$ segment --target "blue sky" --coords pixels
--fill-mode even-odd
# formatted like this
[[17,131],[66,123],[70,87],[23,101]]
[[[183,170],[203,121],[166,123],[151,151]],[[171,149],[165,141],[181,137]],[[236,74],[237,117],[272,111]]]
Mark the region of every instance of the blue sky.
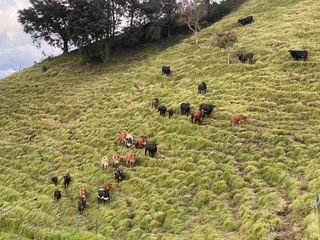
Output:
[[30,4],[28,0],[0,0],[0,79],[14,72],[19,70],[30,66],[34,64],[34,61],[39,61],[44,58],[42,51],[43,51],[48,55],[57,55],[62,52],[58,49],[53,48],[45,44],[42,44],[41,48],[37,48],[35,44],[33,44],[31,39],[28,35],[23,32],[23,28],[17,20],[17,11],[24,8],[29,6]]

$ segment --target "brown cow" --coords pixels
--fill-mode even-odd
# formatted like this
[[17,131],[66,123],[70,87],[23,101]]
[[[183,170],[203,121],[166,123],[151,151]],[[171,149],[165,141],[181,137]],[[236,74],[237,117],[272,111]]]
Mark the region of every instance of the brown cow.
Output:
[[87,191],[85,187],[81,186],[80,188],[79,195],[81,197],[86,198],[87,194]]
[[159,105],[159,99],[155,97],[153,97],[152,100],[151,106],[152,108],[156,108],[157,109]]
[[230,117],[230,119],[231,125],[236,124],[234,123],[239,124],[240,124],[248,118],[243,115],[239,114],[240,115],[235,115]]
[[101,160],[101,166],[104,170],[105,169],[109,167],[109,160],[107,156],[103,156]]
[[128,133],[125,131],[121,131],[123,132],[119,133],[117,138],[118,144],[125,144],[126,142],[126,138]]
[[120,153],[119,152],[115,152],[113,155],[112,165],[113,167],[117,167],[120,163]]
[[147,141],[147,137],[146,136],[142,136],[138,138],[137,139],[134,144],[135,148],[144,148],[145,144],[146,146]]
[[127,168],[129,166],[133,166],[135,163],[135,153],[131,151],[130,151],[126,153],[126,164]]
[[112,184],[110,183],[106,183],[103,188],[109,191],[112,190]]
[[191,123],[196,123],[196,121],[198,121],[200,125],[201,125],[204,118],[205,114],[204,110],[198,111],[199,110],[192,112],[191,117]]

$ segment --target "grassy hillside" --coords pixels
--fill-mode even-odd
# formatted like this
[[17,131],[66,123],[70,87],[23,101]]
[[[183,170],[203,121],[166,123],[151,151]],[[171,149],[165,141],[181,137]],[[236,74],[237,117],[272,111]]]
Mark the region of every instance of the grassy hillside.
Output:
[[[249,0],[239,10],[201,32],[199,48],[194,46],[192,37],[170,46],[152,46],[133,52],[115,54],[112,62],[104,66],[81,65],[78,55],[63,56],[38,64],[27,70],[14,74],[0,82],[0,233],[0,239],[16,239],[17,234],[25,239],[145,239],[179,240],[184,239],[318,239],[317,220],[311,205],[320,187],[320,107],[320,30],[320,6],[316,0]],[[158,143],[159,152],[154,160],[144,156],[143,150],[137,150],[137,165],[129,170],[121,163],[128,179],[117,185],[113,179],[113,169],[100,170],[101,155],[111,156],[116,149],[124,155],[127,149],[115,144],[116,134],[125,128],[136,137],[145,134]],[[159,117],[158,113],[149,107],[152,96],[158,96],[161,103],[177,111],[181,102],[190,102],[194,110],[201,102],[214,103],[218,110],[200,126],[190,123],[190,118],[176,114],[172,119]],[[230,66],[226,64],[225,54],[222,50],[209,47],[213,29],[235,30],[239,37]],[[112,198],[107,206],[98,205],[96,200],[97,190],[104,182],[113,182]],[[81,185],[86,186],[90,193],[84,215],[79,215],[77,211],[78,190]],[[311,56],[307,62],[293,62],[288,53],[288,49],[307,49]],[[257,60],[255,65],[240,64],[236,59],[235,52],[254,52]],[[59,204],[53,201],[53,192],[56,188],[49,180],[54,175],[58,175],[63,196]],[[248,116],[248,121],[239,126],[230,127],[228,117],[238,113]],[[248,15],[255,15],[255,23],[244,28],[235,24],[238,18]],[[74,180],[67,190],[63,191],[61,175],[69,171]],[[162,65],[170,65],[174,72],[173,79],[160,75]],[[197,95],[197,84],[206,81],[210,91],[205,95]],[[44,65],[50,69],[45,73],[41,70]]]

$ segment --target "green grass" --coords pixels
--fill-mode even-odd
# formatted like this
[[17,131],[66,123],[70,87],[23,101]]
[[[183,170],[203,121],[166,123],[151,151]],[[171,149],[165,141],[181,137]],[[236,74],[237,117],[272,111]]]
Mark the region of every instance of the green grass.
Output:
[[[176,44],[151,46],[127,53],[119,52],[108,65],[98,66],[82,65],[78,55],[61,56],[12,75],[0,82],[0,223],[0,239],[16,239],[18,235],[28,239],[214,239],[318,239],[316,218],[310,205],[320,187],[320,148],[319,143],[320,121],[320,47],[319,43],[320,7],[316,0],[249,0],[242,7],[216,24],[201,31],[199,48],[193,45],[193,37],[186,38]],[[143,150],[138,150],[136,167],[129,169],[122,165],[128,179],[118,185],[114,182],[112,169],[100,170],[101,155],[111,156],[116,149],[124,156],[126,149],[115,144],[116,134],[126,128],[135,136],[146,134],[158,144],[159,151],[155,160],[144,156]],[[200,126],[190,124],[190,118],[176,114],[172,119],[162,118],[150,106],[152,96],[158,96],[162,104],[177,110],[181,102],[190,102],[194,110],[202,102],[214,103],[218,110]],[[229,66],[222,50],[209,47],[213,29],[233,30],[240,36]],[[74,180],[58,204],[52,198],[55,188],[49,179],[55,175],[61,177],[58,189],[62,189],[61,175],[69,171]],[[98,205],[96,199],[97,190],[104,182],[113,182],[112,198],[107,206]],[[82,217],[77,211],[77,197],[80,185],[86,186],[89,192],[88,205]],[[307,62],[293,62],[287,50],[307,48],[311,55]],[[254,52],[257,60],[255,65],[241,65],[234,56],[238,52]],[[227,118],[238,113],[248,116],[248,121],[239,126],[231,127]],[[255,23],[245,27],[236,26],[237,19],[248,15],[255,15]],[[170,65],[175,73],[173,79],[160,75],[162,65]],[[205,96],[197,94],[197,84],[206,81],[210,90]],[[45,64],[49,70],[44,74],[41,69]],[[274,231],[277,226],[281,232]]]

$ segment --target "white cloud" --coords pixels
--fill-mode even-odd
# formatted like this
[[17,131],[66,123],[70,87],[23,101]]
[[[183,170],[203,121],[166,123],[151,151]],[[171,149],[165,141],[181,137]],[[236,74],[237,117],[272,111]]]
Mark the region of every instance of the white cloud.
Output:
[[44,43],[40,49],[33,44],[31,39],[28,35],[23,32],[23,28],[21,24],[17,21],[17,11],[26,7],[30,5],[29,0],[0,0],[0,69],[0,77],[12,72],[15,69],[20,69],[28,67],[32,65],[34,61],[38,61],[43,58],[42,51],[44,51],[50,55],[57,55],[61,53],[61,50],[53,48]]

